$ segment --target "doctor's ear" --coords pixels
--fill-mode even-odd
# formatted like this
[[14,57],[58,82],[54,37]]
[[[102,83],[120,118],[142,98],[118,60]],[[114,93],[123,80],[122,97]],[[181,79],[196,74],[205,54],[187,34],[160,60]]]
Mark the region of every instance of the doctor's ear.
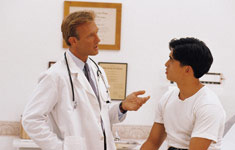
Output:
[[69,37],[69,39],[68,40],[71,45],[71,46],[77,42],[77,38],[75,37]]

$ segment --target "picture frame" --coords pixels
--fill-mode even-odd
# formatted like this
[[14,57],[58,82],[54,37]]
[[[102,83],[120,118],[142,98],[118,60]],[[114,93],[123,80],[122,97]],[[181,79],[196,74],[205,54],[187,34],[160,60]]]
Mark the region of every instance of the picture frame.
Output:
[[[223,74],[221,73],[217,73],[207,72],[209,73],[205,73],[200,79],[200,82],[204,84],[212,84],[219,85],[223,82],[221,81],[224,80]],[[169,82],[172,84],[174,84],[174,82],[172,81]]]
[[[86,10],[94,12],[96,16],[95,21],[99,30],[98,35],[101,41],[100,40],[99,46],[98,44],[99,49],[106,50],[120,50],[121,29],[121,22],[122,4],[120,3],[111,3],[91,2],[65,1],[64,4],[64,17],[65,17],[69,14],[76,11]],[[63,48],[68,48],[68,47],[63,39]]]
[[50,68],[53,64],[57,63],[54,61],[49,61],[48,64],[48,68]]
[[99,62],[98,64],[103,68],[107,77],[110,87],[109,92],[110,90],[110,96],[112,100],[123,100],[126,98],[126,94],[127,78],[127,71],[128,65],[127,63],[123,63],[105,62]]
[[223,77],[222,73],[215,73],[209,72],[207,73],[200,78],[200,82],[204,84],[217,84],[218,85],[222,83]]

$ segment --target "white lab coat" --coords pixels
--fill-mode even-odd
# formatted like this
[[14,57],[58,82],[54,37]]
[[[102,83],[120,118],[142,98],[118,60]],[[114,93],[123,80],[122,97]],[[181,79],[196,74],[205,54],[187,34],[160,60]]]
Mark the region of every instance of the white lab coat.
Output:
[[[110,98],[106,91],[103,81],[96,76],[96,82],[99,88],[100,99],[102,107],[100,110],[97,98],[85,76],[82,70],[77,67],[70,55],[67,54],[68,61],[74,86],[75,100],[77,103],[76,109],[74,109],[74,104],[72,101],[72,96],[71,87],[65,61],[64,57],[61,61],[59,61],[44,73],[41,76],[37,87],[33,94],[32,99],[27,105],[23,114],[22,122],[25,130],[32,139],[44,150],[104,150],[104,140],[100,117],[103,119],[107,142],[107,150],[116,150],[111,130],[112,124],[120,122],[118,118],[118,104],[110,108],[109,105],[105,101]],[[95,64],[91,63],[91,71],[96,74],[97,70]],[[106,83],[107,79],[104,72],[100,66],[100,69],[105,78]],[[121,121],[126,117],[124,116]]]

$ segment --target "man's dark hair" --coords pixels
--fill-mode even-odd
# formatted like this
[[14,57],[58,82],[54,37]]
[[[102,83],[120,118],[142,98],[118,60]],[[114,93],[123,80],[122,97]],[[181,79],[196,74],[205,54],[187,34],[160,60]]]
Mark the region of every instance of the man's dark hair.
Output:
[[181,63],[182,66],[186,66],[187,65],[191,66],[194,72],[194,76],[195,78],[199,78],[203,76],[204,74],[208,72],[210,68],[213,61],[213,57],[210,51],[210,50],[203,41],[201,41],[195,38],[182,38],[180,39],[172,39],[169,44],[169,45],[170,50],[173,50],[173,58]]

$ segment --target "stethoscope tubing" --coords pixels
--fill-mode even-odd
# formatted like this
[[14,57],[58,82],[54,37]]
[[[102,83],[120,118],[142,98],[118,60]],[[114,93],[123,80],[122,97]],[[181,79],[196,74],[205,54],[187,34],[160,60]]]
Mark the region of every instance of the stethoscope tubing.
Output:
[[74,103],[75,99],[74,92],[74,88],[72,79],[70,70],[67,59],[66,53],[65,51],[64,56],[67,68],[67,70],[70,81],[72,94],[72,100]]
[[[72,100],[75,104],[74,108],[75,107],[76,107],[77,104],[76,104],[74,92],[74,85],[72,80],[71,73],[67,58],[66,53],[65,51],[64,56],[65,60],[68,74],[71,86],[72,96]],[[101,78],[104,83],[106,90],[107,93],[109,94],[108,86],[107,86],[101,71],[99,68],[99,67],[95,61],[93,59],[89,58],[95,65],[97,68],[97,75],[98,79],[100,76]],[[106,103],[110,103],[109,99],[108,101],[107,99]],[[99,92],[99,87],[98,90]]]
[[[64,56],[66,63],[66,65],[70,81],[72,94],[72,100],[74,103],[74,108],[75,110],[77,106],[77,102],[75,100],[74,91],[74,87],[72,79],[70,70],[67,59],[66,53],[65,51]],[[108,92],[107,86],[102,75],[102,73],[99,68],[99,66],[95,63],[94,59],[93,61],[90,57],[90,61],[91,59],[92,61],[96,66],[98,70],[97,69],[97,74],[98,78],[100,75],[102,79],[106,88],[107,92]],[[105,130],[103,130],[104,138],[105,139],[104,141],[104,145],[106,148],[106,137]],[[106,101],[106,103],[110,103],[110,101]],[[98,89],[99,91],[99,88]],[[102,121],[102,118],[101,119]]]

